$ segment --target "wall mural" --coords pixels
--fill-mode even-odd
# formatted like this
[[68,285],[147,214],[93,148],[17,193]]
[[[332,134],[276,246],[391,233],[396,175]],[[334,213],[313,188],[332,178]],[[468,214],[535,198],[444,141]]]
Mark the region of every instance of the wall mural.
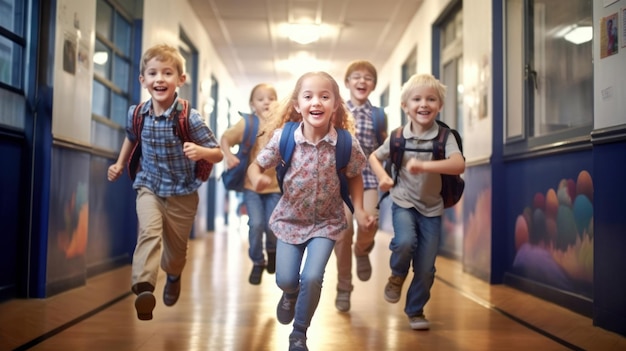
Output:
[[515,273],[556,288],[578,293],[592,298],[593,274],[593,184],[591,174],[584,170],[577,175],[577,179],[562,179],[558,184],[544,192],[535,193],[533,200],[517,217],[515,225],[515,256],[512,269]]

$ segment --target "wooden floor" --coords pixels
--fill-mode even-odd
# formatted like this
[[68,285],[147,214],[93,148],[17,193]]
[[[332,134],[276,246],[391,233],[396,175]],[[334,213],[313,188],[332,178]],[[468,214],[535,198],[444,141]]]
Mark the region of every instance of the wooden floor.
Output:
[[[275,309],[281,293],[275,284],[274,275],[265,274],[261,286],[252,286],[246,281],[252,264],[247,256],[246,226],[239,224],[239,229],[221,230],[195,239],[190,243],[189,260],[182,278],[183,288],[179,302],[174,307],[165,307],[161,300],[164,276],[160,275],[157,288],[157,304],[152,321],[137,321],[133,305],[134,296],[129,293],[130,267],[125,267],[91,278],[86,286],[45,299],[15,300],[0,304],[0,351],[8,350],[169,351],[223,350],[234,351],[287,350],[290,326],[281,325],[275,318]],[[334,255],[328,265],[320,303],[308,333],[308,346],[311,351],[428,350],[626,350],[626,338],[593,326],[590,319],[505,286],[488,284],[463,272],[458,262],[440,257],[437,262],[437,277],[432,290],[432,297],[425,311],[432,324],[430,331],[412,331],[403,312],[405,288],[400,304],[388,304],[383,298],[383,288],[389,273],[389,233],[379,232],[375,249],[371,256],[374,268],[372,278],[367,282],[355,281],[351,312],[342,314],[334,308],[336,273]]]

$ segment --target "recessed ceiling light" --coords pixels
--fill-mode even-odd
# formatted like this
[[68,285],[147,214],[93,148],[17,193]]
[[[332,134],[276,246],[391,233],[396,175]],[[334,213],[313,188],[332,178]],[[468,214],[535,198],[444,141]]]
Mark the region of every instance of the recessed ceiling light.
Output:
[[570,31],[564,35],[564,39],[576,45],[584,43],[593,40],[593,28],[590,26],[577,26]]
[[321,35],[321,29],[320,25],[314,24],[309,24],[303,23],[301,24],[297,23],[289,24],[289,31],[288,36],[291,40],[300,44],[305,45],[312,43],[319,40]]

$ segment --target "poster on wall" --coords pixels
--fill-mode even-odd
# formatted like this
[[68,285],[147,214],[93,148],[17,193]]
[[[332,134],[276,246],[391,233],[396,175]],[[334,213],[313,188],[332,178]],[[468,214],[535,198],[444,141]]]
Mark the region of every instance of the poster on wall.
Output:
[[51,184],[56,184],[50,190],[50,202],[48,231],[47,264],[47,295],[63,291],[76,285],[84,283],[86,276],[85,254],[88,240],[89,212],[88,193],[89,169],[89,155],[67,149],[54,148],[52,155],[55,164],[51,167]]
[[86,144],[91,144],[91,109],[93,78],[93,64],[91,59],[94,49],[95,20],[93,15],[95,11],[95,2],[74,0],[59,0],[57,4],[57,29],[55,41],[55,60],[53,90],[52,134],[57,138],[68,140],[75,143]]
[[601,31],[600,42],[600,57],[603,58],[614,55],[618,53],[618,30],[619,24],[618,19],[618,15],[619,14],[615,13],[608,16],[602,18],[600,27]]
[[69,74],[74,75],[76,71],[76,43],[77,39],[74,33],[69,32],[65,34],[63,45],[63,70]]

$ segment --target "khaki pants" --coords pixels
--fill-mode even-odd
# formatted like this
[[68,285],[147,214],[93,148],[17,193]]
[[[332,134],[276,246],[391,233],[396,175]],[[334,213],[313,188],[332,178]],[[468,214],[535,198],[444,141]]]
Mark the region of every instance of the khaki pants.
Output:
[[[338,282],[337,289],[344,291],[353,291],[352,278],[352,248],[354,229],[353,216],[348,207],[344,205],[346,216],[348,223],[348,227],[340,236],[335,245],[335,251],[338,273]],[[356,242],[354,244],[354,256],[360,256],[368,255],[374,247],[374,238],[378,228],[375,227],[368,230],[363,228],[357,228]],[[378,209],[376,208],[378,201],[378,189],[365,189],[363,196],[363,203],[365,211],[370,215],[378,216]]]
[[[147,283],[155,288],[159,266],[169,275],[180,275],[185,265],[188,242],[196,214],[199,198],[197,192],[188,195],[168,197],[159,197],[146,188],[140,188],[137,194],[136,203],[139,231],[137,242],[133,257],[132,268],[132,281],[133,291],[138,283]],[[161,243],[164,247],[161,253]]]

